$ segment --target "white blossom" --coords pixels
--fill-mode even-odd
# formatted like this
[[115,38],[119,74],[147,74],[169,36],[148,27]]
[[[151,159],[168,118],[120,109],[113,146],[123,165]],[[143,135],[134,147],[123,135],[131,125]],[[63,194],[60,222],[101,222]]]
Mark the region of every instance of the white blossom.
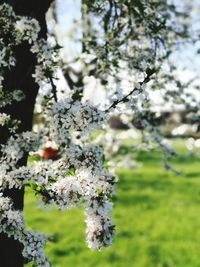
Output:
[[0,126],[4,126],[10,119],[10,115],[8,115],[5,113],[0,113]]
[[15,25],[16,35],[16,42],[19,43],[22,41],[20,40],[27,41],[30,43],[30,44],[36,41],[38,36],[39,30],[40,32],[40,27],[38,21],[34,19],[31,19],[27,17],[21,17],[16,21]]

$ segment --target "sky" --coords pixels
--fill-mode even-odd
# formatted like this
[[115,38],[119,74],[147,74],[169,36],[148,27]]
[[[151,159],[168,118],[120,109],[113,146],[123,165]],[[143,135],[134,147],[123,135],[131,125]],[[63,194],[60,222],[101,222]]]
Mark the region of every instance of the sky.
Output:
[[73,24],[74,20],[80,20],[81,16],[81,12],[80,8],[81,4],[81,0],[75,0],[71,1],[67,0],[63,1],[64,0],[58,0],[56,1],[57,5],[57,12],[59,28],[59,33],[61,37],[60,39],[60,43],[65,47],[66,47],[65,51],[65,55],[69,60],[75,56],[80,53],[80,46],[71,41],[71,37],[70,34],[75,32],[77,30],[73,28]]

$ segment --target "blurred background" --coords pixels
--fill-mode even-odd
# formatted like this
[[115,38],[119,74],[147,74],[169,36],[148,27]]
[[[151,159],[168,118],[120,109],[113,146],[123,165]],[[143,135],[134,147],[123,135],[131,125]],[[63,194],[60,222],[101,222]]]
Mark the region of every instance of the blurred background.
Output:
[[[145,89],[146,94],[144,99],[134,100],[124,114],[120,110],[111,117],[107,126],[94,134],[104,146],[105,154],[110,168],[115,170],[119,178],[114,198],[113,219],[116,226],[116,234],[112,246],[99,252],[89,250],[85,243],[85,229],[83,212],[82,208],[63,211],[38,209],[38,199],[32,192],[27,191],[25,203],[25,216],[28,228],[44,232],[51,238],[45,249],[54,267],[127,267],[195,267],[200,266],[200,169],[199,161],[200,157],[200,90],[199,86],[200,46],[199,1],[177,1],[164,1],[173,5],[178,13],[174,13],[177,17],[182,11],[185,15],[177,20],[175,30],[170,24],[170,34],[174,36],[166,40],[168,55],[163,52],[164,48],[157,48],[160,54],[165,55],[162,59],[150,64],[160,65],[159,70],[154,73],[153,79]],[[126,67],[122,61],[119,72],[120,86],[115,84],[112,80],[112,75],[104,77],[96,77],[94,73],[84,74],[84,70],[88,68],[87,60],[83,56],[82,39],[84,35],[83,16],[83,4],[80,0],[68,1],[57,0],[48,13],[47,18],[50,35],[49,42],[57,42],[62,46],[61,51],[62,64],[58,74],[57,86],[61,97],[70,91],[70,79],[75,85],[81,81],[84,88],[84,97],[96,104],[104,106],[111,95],[116,94],[112,87],[120,87],[122,93],[127,92],[133,79],[141,82],[143,67]],[[41,117],[41,91],[35,111],[35,130],[41,123],[45,123]],[[135,48],[140,47],[138,54],[142,55],[150,52],[140,39],[135,38]],[[100,30],[99,20],[91,10],[90,19],[99,34]],[[47,144],[41,154],[45,152],[53,144]],[[184,28],[184,32],[180,33],[179,26]],[[141,35],[146,33],[141,28]],[[145,66],[146,71],[150,65]],[[137,5],[136,1],[131,3]]]

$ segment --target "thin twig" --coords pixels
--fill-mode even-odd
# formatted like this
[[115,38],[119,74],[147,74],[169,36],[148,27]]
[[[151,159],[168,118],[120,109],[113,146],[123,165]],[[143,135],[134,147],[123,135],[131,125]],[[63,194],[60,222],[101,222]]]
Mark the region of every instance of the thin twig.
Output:
[[56,102],[58,101],[57,96],[57,90],[56,86],[53,81],[53,78],[51,77],[49,77],[52,88],[52,91],[54,99]]
[[[134,87],[133,90],[132,90],[126,95],[122,98],[113,102],[111,106],[106,110],[104,111],[107,112],[111,110],[109,109],[115,108],[116,108],[116,107],[118,104],[127,102],[127,101],[130,95],[131,96],[134,92],[138,91],[140,94],[142,91],[142,89],[138,89],[137,87]],[[150,77],[155,73],[155,70],[151,70],[147,75],[143,81],[138,83],[140,84],[140,87],[143,87],[141,86],[149,82],[150,81]]]

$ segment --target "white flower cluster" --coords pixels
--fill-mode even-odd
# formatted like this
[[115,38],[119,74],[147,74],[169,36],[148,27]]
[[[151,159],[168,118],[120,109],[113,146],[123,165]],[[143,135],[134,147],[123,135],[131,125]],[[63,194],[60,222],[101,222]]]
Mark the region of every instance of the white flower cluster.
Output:
[[79,100],[75,100],[69,97],[69,98],[55,102],[53,104],[50,116],[51,116],[50,131],[52,137],[57,143],[61,144],[66,142],[66,137],[69,138],[75,132],[80,133],[80,136],[87,135],[91,130],[102,127],[107,119],[108,115],[107,113],[99,109],[88,101],[84,102],[84,103]]
[[32,19],[25,17],[20,17],[16,22],[15,24],[16,38],[17,43],[21,43],[21,40],[27,41],[31,44],[37,40],[38,36],[38,32],[40,31],[40,27],[38,21],[34,19]]
[[8,105],[11,105],[13,101],[17,101],[18,102],[24,99],[24,95],[22,91],[20,90],[14,90],[13,92],[3,91],[3,89],[0,83],[0,108],[2,108]]
[[[55,203],[61,208],[68,208],[77,206],[84,200],[87,229],[87,240],[89,248],[101,248],[107,245],[111,244],[111,238],[113,235],[114,228],[108,213],[110,204],[107,196],[113,194],[113,186],[115,182],[115,178],[103,168],[102,153],[97,147],[92,145],[88,146],[83,146],[70,144],[68,148],[64,148],[61,158],[55,161],[38,161],[32,166],[15,168],[17,161],[22,157],[24,152],[35,149],[39,146],[40,140],[29,133],[25,133],[16,139],[11,138],[7,144],[3,149],[4,153],[1,163],[0,180],[1,188],[20,188],[25,184],[31,182],[37,185],[41,188],[41,193],[42,198],[45,203]],[[90,231],[91,220],[96,222]],[[23,138],[21,142],[19,138]]]
[[[26,146],[15,147],[17,152],[15,155],[12,149],[14,140],[12,138],[7,148],[8,153],[4,154],[3,162],[1,162],[0,180],[1,188],[10,188],[15,187],[19,188],[23,185],[31,182],[41,187],[40,193],[44,202],[47,203],[55,203],[61,208],[68,208],[77,206],[84,200],[86,212],[87,236],[87,240],[89,248],[96,248],[100,249],[105,246],[111,244],[111,238],[113,235],[114,228],[108,213],[110,204],[107,196],[112,195],[114,190],[113,187],[115,181],[114,177],[104,170],[101,159],[102,156],[99,150],[92,146],[87,147],[83,147],[72,145],[64,151],[60,159],[52,162],[52,160],[36,162],[34,166],[22,167],[15,169],[13,167],[16,163],[16,155],[18,160],[22,156],[22,152],[31,149],[31,147],[35,147],[33,142],[30,138],[26,140]],[[90,231],[91,220],[96,222],[94,231],[94,226]],[[12,170],[8,169],[7,166],[11,166]],[[91,243],[94,239],[94,244]]]
[[89,248],[94,249],[100,249],[105,246],[111,245],[112,243],[112,239],[114,231],[114,227],[110,218],[109,213],[110,212],[112,208],[112,204],[108,201],[107,197],[103,196],[100,195],[95,197],[89,198],[87,204],[85,208],[86,223],[87,227],[86,231],[87,235],[87,241]]
[[[13,49],[15,47],[23,42],[28,42],[31,46],[30,52],[36,55],[37,59],[37,64],[35,68],[35,73],[33,76],[39,85],[43,85],[50,78],[56,78],[53,77],[55,66],[58,65],[58,55],[56,47],[51,47],[46,41],[42,39],[38,39],[38,35],[40,28],[38,21],[35,19],[23,16],[16,16],[11,6],[7,4],[2,4],[4,5],[0,5],[0,16],[2,19],[0,23],[1,30],[0,43],[0,68],[10,68],[15,66],[16,61]],[[9,45],[6,36],[9,33],[11,36],[9,40]],[[0,79],[1,83],[3,81]]]
[[15,135],[10,137],[6,145],[2,145],[2,156],[0,162],[3,162],[9,166],[9,169],[15,169],[18,162],[24,155],[30,151],[36,151],[43,140],[42,138],[43,134],[44,133],[39,133],[35,134],[31,132],[24,132],[21,134]]
[[[21,101],[24,97],[22,90],[17,90],[9,91],[7,87],[7,89],[3,88],[4,77],[8,71],[16,65],[15,51],[15,47],[23,42],[27,42],[31,44],[31,43],[35,42],[38,36],[38,32],[40,31],[39,23],[35,19],[31,19],[27,17],[22,17],[15,15],[14,11],[10,5],[4,3],[4,4],[0,5],[0,15],[1,19],[0,24],[0,67],[1,71],[0,78],[0,108],[7,106],[5,105],[10,105],[14,101]],[[3,114],[1,117],[1,127],[3,122]],[[4,124],[8,122],[7,120],[4,120]]]
[[8,47],[2,47],[0,51],[0,68],[4,67],[8,68],[12,68],[10,67],[15,66],[16,62],[15,57],[13,55],[12,50]]
[[8,124],[8,122],[10,119],[10,115],[8,115],[5,113],[0,113],[0,126],[4,126],[7,122]]
[[26,231],[23,219],[23,215],[22,212],[14,210],[11,203],[10,199],[5,197],[0,193],[0,222],[1,226],[0,229],[0,233],[4,233],[8,235],[8,237],[12,237],[16,240],[17,240],[23,245],[23,249],[22,253],[25,259],[30,259],[28,260],[34,262],[36,266],[37,266],[44,267],[42,266],[48,267],[50,266],[46,257],[43,252],[43,246],[46,241],[46,238],[39,234],[31,232],[32,231]]
[[12,7],[9,5],[5,3],[0,5],[0,11],[1,19],[2,17],[0,24],[1,22],[1,34],[3,37],[7,35],[5,34],[11,33],[10,30],[13,25],[13,21],[15,21],[16,16],[14,12]]
[[31,52],[37,56],[37,63],[33,77],[34,77],[36,82],[41,86],[42,86],[51,79],[55,78],[55,69],[58,64],[58,56],[57,49],[54,47],[50,46],[50,44],[48,44],[46,40],[42,39],[39,39],[41,40],[36,41],[32,47]]

